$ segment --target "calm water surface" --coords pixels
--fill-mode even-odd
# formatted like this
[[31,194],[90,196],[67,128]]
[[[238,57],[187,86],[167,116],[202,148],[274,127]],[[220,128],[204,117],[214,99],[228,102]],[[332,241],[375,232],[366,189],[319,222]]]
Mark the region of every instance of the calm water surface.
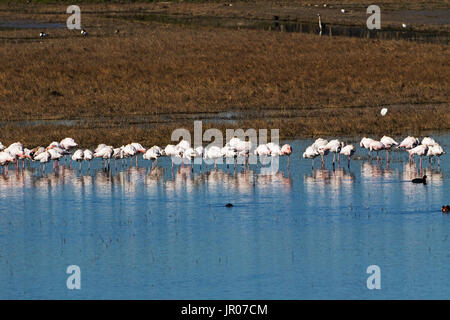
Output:
[[[172,175],[169,159],[161,159],[155,168],[140,158],[139,165],[106,173],[98,169],[101,161],[93,162],[89,172],[85,163],[81,173],[77,163],[71,169],[62,167],[54,174],[49,163],[46,174],[41,174],[36,163],[17,173],[11,166],[8,174],[0,177],[0,299],[34,298],[79,299],[95,298],[130,299],[388,299],[450,298],[450,216],[441,213],[441,206],[450,202],[450,167],[447,155],[441,158],[440,168],[424,163],[424,171],[431,181],[426,185],[413,185],[409,180],[419,175],[417,168],[409,166],[405,152],[394,152],[389,168],[384,163],[368,162],[365,150],[359,150],[349,170],[345,161],[333,172],[329,155],[325,170],[320,169],[318,158],[313,171],[310,160],[300,159],[302,152],[312,141],[291,141],[294,151],[288,171],[286,158],[281,159],[280,171],[273,175],[262,175],[258,165],[245,172],[221,165],[217,170],[195,167],[193,174],[189,167],[176,167]],[[367,266],[376,264],[381,268],[381,290],[367,290]],[[70,264],[81,267],[81,290],[68,290],[66,269]],[[449,151],[450,135],[443,135],[436,139]],[[228,202],[235,204],[232,208],[223,207]]]

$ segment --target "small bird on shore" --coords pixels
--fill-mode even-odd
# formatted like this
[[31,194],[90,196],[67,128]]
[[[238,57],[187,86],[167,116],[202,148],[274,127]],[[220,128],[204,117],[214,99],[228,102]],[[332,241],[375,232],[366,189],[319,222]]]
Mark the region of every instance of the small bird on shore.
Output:
[[88,35],[88,31],[87,33],[85,29],[82,29],[81,31],[81,35],[85,37]]
[[404,23],[402,23],[402,27],[405,28],[407,28],[407,25]]
[[40,36],[41,38],[45,38],[49,36],[48,34],[44,32],[40,32]]
[[426,184],[426,180],[427,176],[425,175],[424,174],[423,178],[416,178],[412,180],[412,183],[418,184],[423,183],[421,184]]
[[442,212],[446,214],[448,214],[450,211],[450,205],[445,205],[443,206],[442,207]]
[[345,9],[341,9],[341,13],[346,13],[347,11]]

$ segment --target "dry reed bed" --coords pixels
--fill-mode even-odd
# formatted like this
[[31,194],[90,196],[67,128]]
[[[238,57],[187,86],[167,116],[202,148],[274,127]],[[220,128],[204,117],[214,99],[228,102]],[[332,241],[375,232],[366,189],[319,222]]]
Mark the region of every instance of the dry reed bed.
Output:
[[[122,33],[117,36],[109,29],[91,28],[89,38],[81,38],[79,34],[65,30],[53,30],[50,38],[43,40],[26,40],[35,30],[0,31],[0,36],[6,35],[22,36],[25,40],[15,43],[7,41],[0,44],[0,107],[2,121],[24,119],[81,119],[89,117],[113,117],[133,115],[154,115],[183,112],[192,113],[238,110],[252,110],[279,109],[279,116],[268,119],[244,118],[232,125],[219,125],[223,129],[227,127],[280,128],[282,137],[322,135],[347,135],[367,133],[405,134],[425,130],[449,130],[450,122],[448,96],[450,67],[448,63],[449,46],[434,44],[422,44],[400,41],[379,41],[343,38],[320,38],[314,35],[264,32],[260,31],[193,28],[138,23],[125,25]],[[193,123],[180,120],[149,129],[131,125],[127,128],[117,127],[113,121],[105,120],[102,126],[48,126],[22,127],[11,123],[2,129],[0,139],[4,144],[19,140],[30,146],[41,144],[71,136],[88,146],[103,142],[119,145],[131,141],[142,141],[145,145],[169,143],[171,131],[178,126],[191,127]],[[384,118],[379,118],[379,106],[404,103],[404,107],[395,108]],[[300,115],[304,110],[304,117],[291,117],[285,112],[295,108]],[[408,104],[423,104],[411,109]]]

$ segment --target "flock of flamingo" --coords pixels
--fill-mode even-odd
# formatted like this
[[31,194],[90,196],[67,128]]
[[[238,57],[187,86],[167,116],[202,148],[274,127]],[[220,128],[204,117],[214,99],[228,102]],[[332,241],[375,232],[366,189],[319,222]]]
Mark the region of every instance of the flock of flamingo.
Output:
[[[420,157],[420,169],[422,166],[422,157],[425,156],[429,157],[431,163],[434,157],[438,157],[438,167],[440,164],[440,158],[445,152],[440,144],[430,137],[424,137],[421,142],[418,138],[410,136],[406,137],[400,144],[392,138],[384,135],[379,141],[371,138],[363,137],[360,143],[360,147],[369,150],[369,158],[370,160],[372,150],[377,153],[377,164],[379,161],[379,152],[384,150],[386,153],[386,161],[389,162],[389,152],[392,148],[401,149],[405,149],[409,154],[409,162],[412,163],[416,155]],[[320,155],[323,168],[324,164],[324,157],[330,152],[334,153],[333,158],[333,166],[334,168],[337,154],[339,163],[339,155],[348,156],[348,167],[350,167],[350,159],[354,154],[356,150],[353,145],[346,145],[338,140],[337,139],[328,141],[319,137],[311,146],[307,147],[303,154],[303,158],[313,159],[312,165],[314,168],[314,158]]]
[[[143,159],[153,161],[162,156],[172,157],[172,170],[175,157],[189,162],[197,158],[213,162],[216,168],[216,161],[220,159],[234,159],[235,166],[237,157],[243,157],[246,166],[251,151],[257,156],[264,157],[288,156],[288,167],[292,148],[288,143],[282,146],[272,142],[258,145],[254,150],[251,142],[234,137],[223,147],[211,146],[205,148],[201,146],[193,148],[188,141],[182,140],[176,145],[169,144],[164,148],[153,146],[147,149],[137,142],[116,148],[100,143],[95,150],[84,149],[76,149],[78,145],[73,138],[66,138],[58,142],[54,141],[47,147],[38,146],[32,149],[25,148],[22,143],[16,142],[6,147],[0,142],[0,164],[7,174],[9,164],[14,163],[16,169],[20,169],[19,160],[22,160],[23,169],[26,161],[37,162],[41,163],[41,170],[45,171],[45,164],[53,160],[53,169],[58,167],[60,158],[69,157],[72,161],[80,162],[80,170],[83,161],[87,161],[90,170],[90,162],[95,158],[101,158],[103,166],[109,168],[111,159],[114,159],[117,169],[117,160],[136,157],[136,165],[139,153],[143,155]],[[421,141],[414,137],[409,136],[400,143],[389,137],[383,136],[379,141],[364,137],[360,143],[360,147],[369,150],[369,159],[373,150],[377,153],[377,164],[379,160],[379,151],[386,151],[386,161],[389,162],[389,151],[393,148],[404,148],[409,154],[410,162],[414,161],[414,156],[420,156],[420,168],[422,164],[422,156],[428,156],[431,162],[433,157],[438,157],[439,166],[439,157],[445,153],[442,147],[432,137],[425,137]],[[314,168],[314,158],[321,156],[322,167],[324,167],[324,157],[331,152],[333,153],[333,169],[337,160],[339,166],[340,154],[348,158],[348,167],[350,167],[350,160],[356,150],[353,144],[346,144],[336,139],[328,141],[319,137],[312,145],[308,146],[303,154],[303,158],[312,160],[312,164]]]
[[[117,169],[117,160],[135,157],[137,162],[137,156],[143,153],[143,159],[152,161],[157,159],[162,156],[167,156],[172,158],[172,169],[174,162],[174,158],[179,158],[183,161],[191,161],[197,158],[213,161],[215,168],[217,159],[236,159],[240,156],[247,160],[252,148],[252,142],[233,137],[224,147],[212,146],[204,148],[200,146],[193,149],[188,141],[182,140],[176,145],[169,144],[164,149],[157,146],[153,146],[147,149],[138,143],[133,143],[116,148],[103,144],[99,144],[96,149],[92,151],[88,149],[78,149],[71,153],[78,145],[73,138],[66,138],[58,142],[54,141],[46,148],[41,146],[30,149],[24,147],[22,143],[16,142],[6,147],[0,142],[0,165],[7,172],[9,164],[13,163],[19,168],[19,160],[22,160],[22,168],[27,160],[40,163],[44,172],[46,163],[53,161],[53,170],[59,165],[59,160],[66,156],[70,156],[72,160],[80,163],[80,169],[83,161],[87,161],[90,169],[90,161],[96,158],[102,158],[103,166],[109,168],[111,159],[116,160],[115,164]],[[292,149],[290,145],[286,144],[281,147],[274,143],[261,144],[253,151],[256,156],[290,156]]]

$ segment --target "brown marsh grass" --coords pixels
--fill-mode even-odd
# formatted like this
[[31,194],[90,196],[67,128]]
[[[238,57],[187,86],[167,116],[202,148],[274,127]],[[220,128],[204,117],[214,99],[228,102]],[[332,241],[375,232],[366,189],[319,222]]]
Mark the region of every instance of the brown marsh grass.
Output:
[[[213,125],[223,129],[227,127],[280,128],[281,137],[326,135],[387,134],[406,134],[423,130],[448,130],[450,126],[450,110],[448,100],[450,67],[448,63],[449,49],[447,45],[417,43],[402,41],[383,41],[338,37],[332,38],[296,33],[279,33],[254,30],[234,30],[206,27],[185,27],[154,23],[120,22],[121,34],[114,34],[115,25],[97,22],[88,17],[89,37],[82,39],[78,33],[60,29],[50,30],[51,36],[43,41],[36,36],[39,30],[0,30],[0,103],[1,121],[7,121],[8,125],[2,128],[0,139],[4,144],[19,140],[28,145],[36,145],[71,136],[88,146],[103,142],[117,145],[132,141],[141,141],[146,144],[167,143],[174,128],[181,126],[192,127],[192,121],[175,120],[146,128],[131,124],[127,127],[117,126],[112,119],[143,115],[153,115],[156,123],[163,115],[185,113],[191,114],[230,111],[253,111],[257,113],[268,109],[275,110],[269,118],[242,115],[240,120],[232,124]],[[17,120],[56,119],[93,119],[102,118],[94,124],[71,126],[42,125],[38,126],[24,126],[15,124]],[[380,106],[393,105],[385,118],[379,116]]]

